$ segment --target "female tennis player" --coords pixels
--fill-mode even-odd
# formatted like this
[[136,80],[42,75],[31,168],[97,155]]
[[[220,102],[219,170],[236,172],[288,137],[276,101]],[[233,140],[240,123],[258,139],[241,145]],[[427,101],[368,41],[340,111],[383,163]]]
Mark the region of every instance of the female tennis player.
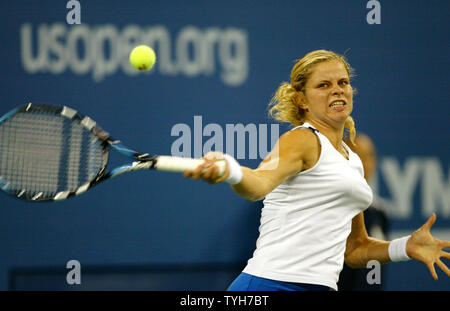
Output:
[[[433,278],[437,279],[435,264],[450,277],[450,271],[440,258],[450,259],[450,254],[442,249],[450,247],[450,242],[436,239],[429,232],[436,219],[434,212],[422,227],[408,236],[388,242],[369,237],[365,228],[363,212],[372,202],[372,192],[364,177],[363,167],[359,157],[343,142],[344,128],[348,129],[351,141],[355,138],[356,132],[352,116],[354,90],[349,82],[353,71],[344,57],[331,51],[317,50],[307,54],[295,64],[291,72],[290,83],[282,83],[271,102],[270,114],[277,120],[291,123],[295,127],[282,135],[267,158],[255,169],[240,166],[233,157],[217,152],[210,152],[204,157],[205,162],[193,171],[185,172],[185,177],[204,180],[212,184],[225,181],[231,184],[233,190],[250,201],[265,199],[261,216],[260,233],[254,253],[241,274],[230,285],[229,290],[337,290],[337,281],[344,262],[351,267],[365,267],[368,261],[375,260],[382,264],[395,261],[414,259],[423,262],[428,268]],[[214,161],[227,159],[227,167],[224,175],[220,177]]]

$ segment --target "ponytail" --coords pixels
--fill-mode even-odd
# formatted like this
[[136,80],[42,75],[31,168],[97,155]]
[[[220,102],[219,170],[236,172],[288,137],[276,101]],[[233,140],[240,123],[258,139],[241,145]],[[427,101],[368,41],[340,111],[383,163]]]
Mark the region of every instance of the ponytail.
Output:
[[353,145],[354,144],[355,144],[356,133],[355,124],[353,118],[350,116],[348,116],[345,122],[344,126],[349,132],[349,138]]
[[288,122],[293,126],[297,126],[303,124],[305,119],[305,111],[299,107],[299,94],[293,86],[289,83],[283,82],[279,87],[276,92],[269,105],[269,115],[276,120],[283,122]]

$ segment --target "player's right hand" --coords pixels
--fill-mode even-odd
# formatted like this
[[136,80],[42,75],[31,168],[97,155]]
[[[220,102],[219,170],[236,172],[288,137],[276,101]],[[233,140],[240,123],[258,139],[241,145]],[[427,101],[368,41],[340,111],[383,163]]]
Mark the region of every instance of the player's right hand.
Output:
[[[229,174],[229,169],[228,164],[222,152],[215,152],[211,151],[206,154],[202,159],[204,160],[203,164],[199,165],[195,170],[191,171],[184,171],[184,177],[191,178],[195,180],[202,179],[207,182],[211,184],[215,184],[226,180]],[[218,174],[220,173],[219,167],[215,163],[219,161],[223,161],[226,163],[225,170],[222,175]]]

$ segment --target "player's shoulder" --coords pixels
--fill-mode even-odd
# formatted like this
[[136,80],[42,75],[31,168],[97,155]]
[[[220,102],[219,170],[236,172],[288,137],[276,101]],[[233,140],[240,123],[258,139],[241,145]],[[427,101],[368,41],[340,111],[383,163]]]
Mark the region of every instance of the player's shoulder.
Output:
[[304,154],[310,152],[315,152],[319,147],[319,143],[318,138],[314,132],[310,128],[302,127],[297,127],[286,132],[281,136],[279,141],[280,143],[280,147],[288,148],[292,151],[296,151]]
[[297,127],[295,128],[290,130],[284,133],[280,138],[281,139],[287,142],[297,143],[308,144],[314,145],[317,141],[317,137],[315,133],[314,133],[312,129],[304,127]]

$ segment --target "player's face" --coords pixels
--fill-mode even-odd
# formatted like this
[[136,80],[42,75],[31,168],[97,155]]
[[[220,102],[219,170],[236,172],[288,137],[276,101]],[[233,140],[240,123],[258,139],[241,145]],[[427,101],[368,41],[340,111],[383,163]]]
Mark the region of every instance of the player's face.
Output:
[[350,82],[349,76],[343,63],[339,61],[329,61],[317,64],[305,85],[303,104],[307,110],[306,117],[311,121],[329,124],[333,126],[342,125],[346,119],[352,112],[353,104],[352,100],[353,96],[353,91]]

